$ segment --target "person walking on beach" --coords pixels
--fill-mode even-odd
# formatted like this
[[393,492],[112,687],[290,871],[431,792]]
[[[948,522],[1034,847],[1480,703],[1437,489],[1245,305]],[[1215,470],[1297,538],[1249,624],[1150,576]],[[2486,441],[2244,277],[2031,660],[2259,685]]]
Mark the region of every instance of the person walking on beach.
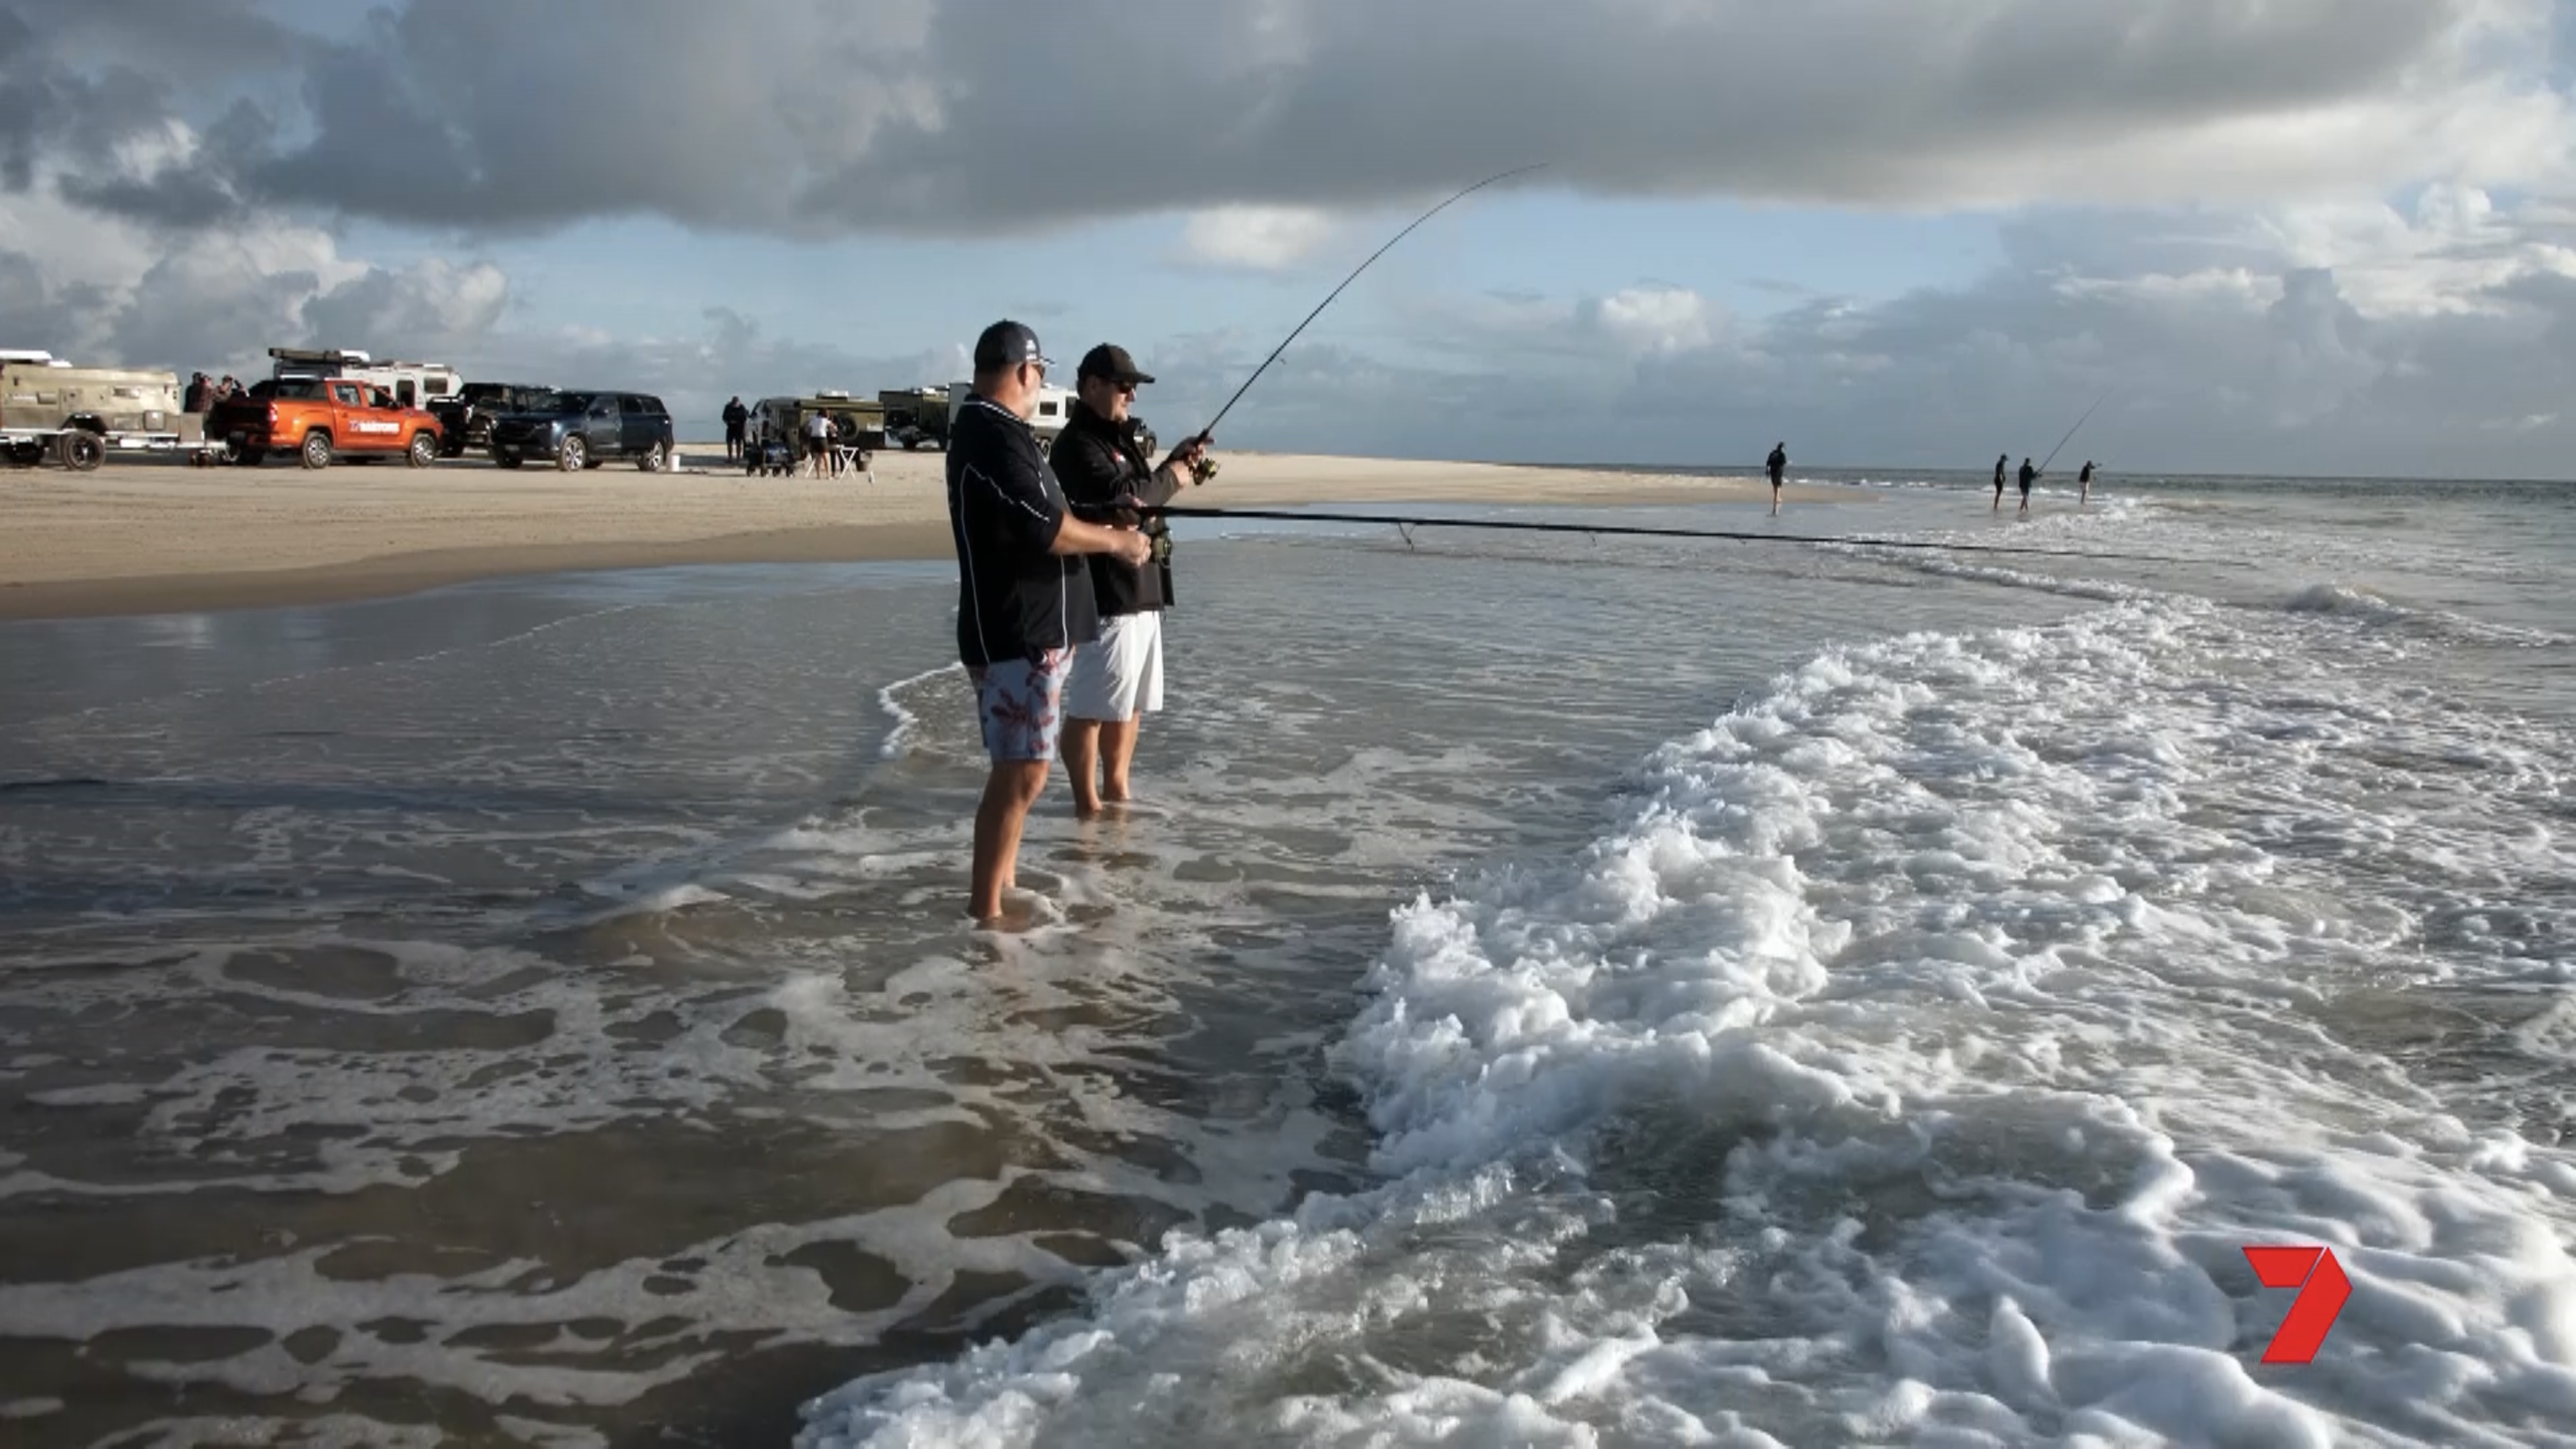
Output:
[[[1145,526],[1153,557],[1142,566],[1095,554],[1089,561],[1090,580],[1101,625],[1097,640],[1077,647],[1065,693],[1062,751],[1079,815],[1097,815],[1104,803],[1131,799],[1130,772],[1143,714],[1163,709],[1163,614],[1173,599],[1168,525],[1158,518]],[[1187,439],[1158,466],[1150,464],[1135,438],[1130,412],[1138,386],[1153,383],[1123,347],[1104,343],[1088,351],[1078,365],[1076,399],[1070,417],[1052,445],[1049,462],[1072,508],[1095,522],[1138,507],[1160,507],[1195,480],[1195,466],[1206,450],[1206,439]]]
[[750,413],[736,394],[726,404],[721,415],[725,431],[726,454],[728,461],[739,461],[743,457],[746,444],[746,427]]
[[2089,488],[2095,473],[2096,465],[2089,459],[2081,468],[2079,476],[2079,504],[2089,503]]
[[2026,456],[2018,474],[2018,481],[2020,497],[2020,506],[2018,511],[2026,513],[2029,509],[2031,491],[2035,481],[2040,475],[2039,471]]
[[1995,465],[1993,475],[1994,499],[1993,512],[1999,513],[2000,505],[2007,483],[2008,454],[2000,455]]
[[1776,517],[1780,511],[1781,493],[1788,459],[1785,450],[1785,440],[1776,444],[1765,462],[1772,495],[1772,515]]
[[958,651],[975,692],[982,739],[992,766],[975,816],[968,914],[980,924],[1000,919],[1004,892],[1015,886],[1016,857],[1027,814],[1042,792],[1060,739],[1062,694],[1077,648],[1098,636],[1097,614],[1084,555],[1107,555],[1133,567],[1149,561],[1152,544],[1142,531],[1096,524],[1074,517],[1028,423],[1049,365],[1032,328],[1007,318],[986,328],[973,347],[974,384],[957,412],[946,458],[947,502],[959,567]]

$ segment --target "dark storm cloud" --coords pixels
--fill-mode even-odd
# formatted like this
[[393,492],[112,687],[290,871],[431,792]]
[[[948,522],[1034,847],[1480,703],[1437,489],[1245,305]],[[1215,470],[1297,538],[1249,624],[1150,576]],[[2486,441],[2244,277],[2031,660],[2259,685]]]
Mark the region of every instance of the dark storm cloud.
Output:
[[[0,45],[37,60],[31,78],[93,116],[108,102],[69,78],[123,54],[189,55],[189,95],[206,107],[225,89],[255,91],[275,130],[243,129],[207,165],[248,197],[404,222],[506,230],[648,212],[707,227],[798,233],[1028,227],[1136,211],[1239,201],[1330,206],[1385,201],[1534,159],[1551,163],[1544,184],[1613,193],[1706,193],[1881,204],[2079,184],[2084,155],[2335,103],[2377,104],[2449,66],[2477,0],[2174,0],[2154,6],[2012,0],[1952,8],[1861,0],[1611,0],[1575,13],[1553,0],[1099,1],[1034,13],[950,0],[771,0],[716,6],[693,0],[449,0],[380,12],[354,37],[293,36],[241,3],[0,1]],[[0,104],[0,162],[22,175],[60,98]],[[95,202],[132,214],[144,197],[100,189]],[[2337,172],[2373,164],[2350,155],[2295,162]],[[113,104],[150,110],[144,91]]]

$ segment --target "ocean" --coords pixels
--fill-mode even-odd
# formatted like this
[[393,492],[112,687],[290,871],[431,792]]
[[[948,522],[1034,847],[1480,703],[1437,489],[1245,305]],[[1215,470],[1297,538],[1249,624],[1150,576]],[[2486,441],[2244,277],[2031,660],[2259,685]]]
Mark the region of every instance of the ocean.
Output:
[[[1086,824],[1054,783],[1020,857],[1040,918],[1024,933],[972,932],[960,917],[980,754],[953,643],[951,565],[735,567],[517,579],[326,607],[0,626],[0,1438],[14,1444],[1383,1445],[2576,1443],[2576,609],[2576,490],[2561,485],[2109,477],[2086,508],[2049,480],[2024,519],[1973,474],[1825,474],[1829,504],[1440,513],[1826,535],[1822,546],[1194,520],[1180,533],[1168,710],[1145,724],[1133,812]],[[2352,1289],[2310,1363],[2261,1362],[2301,1292],[2258,1282],[2246,1246],[2326,1247]],[[1887,550],[1869,539],[2014,546],[2047,555]]]

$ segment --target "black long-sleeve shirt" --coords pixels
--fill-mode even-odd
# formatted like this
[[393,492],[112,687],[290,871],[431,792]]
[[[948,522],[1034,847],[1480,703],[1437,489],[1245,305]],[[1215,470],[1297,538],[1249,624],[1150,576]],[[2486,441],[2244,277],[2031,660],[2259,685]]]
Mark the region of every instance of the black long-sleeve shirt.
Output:
[[[1153,468],[1137,445],[1130,430],[1076,399],[1070,419],[1053,444],[1049,462],[1075,514],[1090,521],[1106,521],[1117,506],[1162,506],[1177,494],[1183,482],[1178,467]],[[1145,531],[1156,536],[1155,556],[1144,565],[1129,565],[1109,555],[1092,555],[1089,560],[1097,613],[1104,618],[1165,609],[1174,601],[1167,525],[1159,518],[1150,521]]]

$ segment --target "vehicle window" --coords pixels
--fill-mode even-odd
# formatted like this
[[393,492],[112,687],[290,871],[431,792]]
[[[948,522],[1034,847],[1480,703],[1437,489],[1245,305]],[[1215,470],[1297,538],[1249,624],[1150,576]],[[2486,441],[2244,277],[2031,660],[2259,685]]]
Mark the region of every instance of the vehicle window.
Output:
[[1042,401],[1038,406],[1039,415],[1047,417],[1055,417],[1058,412],[1058,404],[1052,401]]
[[359,405],[361,400],[359,389],[353,384],[336,385],[332,391],[333,399],[344,405]]
[[655,410],[649,405],[650,400],[636,395],[625,395],[621,397],[622,408],[625,414],[631,416],[640,416],[648,414]]
[[398,405],[406,408],[415,405],[418,395],[411,379],[401,379],[396,383],[395,398]]
[[452,379],[444,376],[433,376],[423,382],[423,392],[430,396],[447,396],[452,390]]

